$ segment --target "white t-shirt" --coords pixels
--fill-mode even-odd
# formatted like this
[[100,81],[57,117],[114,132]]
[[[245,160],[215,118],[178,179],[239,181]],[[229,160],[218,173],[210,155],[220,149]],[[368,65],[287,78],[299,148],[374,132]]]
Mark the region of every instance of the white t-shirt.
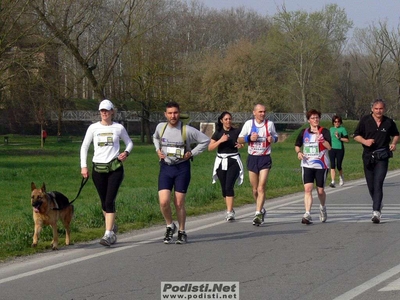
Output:
[[89,126],[83,141],[80,152],[80,160],[81,168],[87,167],[87,152],[93,140],[94,148],[94,153],[92,161],[96,163],[107,163],[116,158],[120,152],[120,138],[124,141],[126,147],[125,151],[131,152],[133,147],[133,143],[126,130],[121,124],[114,122],[109,126],[102,125],[99,121]]

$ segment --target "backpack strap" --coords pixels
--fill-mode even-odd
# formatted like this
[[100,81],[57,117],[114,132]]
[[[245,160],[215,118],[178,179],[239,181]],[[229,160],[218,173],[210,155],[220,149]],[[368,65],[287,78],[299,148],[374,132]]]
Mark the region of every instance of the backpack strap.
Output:
[[[183,142],[186,148],[186,141],[187,137],[186,130],[186,125],[185,125],[181,122],[182,123],[181,132]],[[165,131],[168,125],[168,123],[166,123],[161,132],[160,139],[161,139],[164,134]]]
[[186,149],[186,141],[187,137],[186,128],[186,124],[185,126],[182,122],[182,130],[181,135],[182,133],[182,139],[184,143]]
[[160,140],[164,134],[165,131],[167,126],[168,126],[168,123],[166,123],[162,130],[160,136]]

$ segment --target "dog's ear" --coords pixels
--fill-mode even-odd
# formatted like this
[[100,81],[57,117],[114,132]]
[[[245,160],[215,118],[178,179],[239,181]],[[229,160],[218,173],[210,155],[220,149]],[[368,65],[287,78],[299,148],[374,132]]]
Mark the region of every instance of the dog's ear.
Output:
[[42,192],[45,193],[46,191],[46,187],[44,181],[43,184],[41,188]]
[[36,190],[36,186],[34,182],[31,182],[31,190],[32,192],[35,188]]

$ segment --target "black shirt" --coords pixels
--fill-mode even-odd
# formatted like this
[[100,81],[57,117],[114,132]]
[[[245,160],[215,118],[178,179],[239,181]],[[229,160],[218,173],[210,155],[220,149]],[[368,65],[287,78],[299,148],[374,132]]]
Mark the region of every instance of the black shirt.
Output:
[[395,136],[399,136],[399,132],[397,128],[396,123],[391,119],[385,116],[383,116],[381,124],[378,127],[376,122],[371,113],[361,118],[356,128],[354,133],[354,137],[359,136],[365,139],[374,139],[374,142],[370,148],[362,144],[365,152],[371,152],[383,148],[388,148],[391,140],[391,137]]
[[212,135],[211,139],[217,141],[221,138],[223,134],[228,134],[229,136],[229,140],[218,145],[218,149],[217,152],[222,154],[223,153],[238,153],[238,148],[235,147],[235,146],[237,142],[238,136],[240,132],[240,129],[231,127],[229,131],[225,131],[224,129],[217,131]]

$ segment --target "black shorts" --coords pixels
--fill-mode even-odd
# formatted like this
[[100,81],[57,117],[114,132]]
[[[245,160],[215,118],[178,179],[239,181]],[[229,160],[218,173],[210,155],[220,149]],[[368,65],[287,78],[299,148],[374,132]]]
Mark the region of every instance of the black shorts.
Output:
[[272,165],[272,160],[270,156],[271,155],[262,155],[258,156],[254,155],[248,155],[247,162],[247,170],[258,174],[262,169],[271,169]]
[[312,183],[314,183],[315,180],[316,186],[321,188],[325,187],[325,184],[328,172],[329,169],[319,169],[302,167],[302,176],[303,184]]

